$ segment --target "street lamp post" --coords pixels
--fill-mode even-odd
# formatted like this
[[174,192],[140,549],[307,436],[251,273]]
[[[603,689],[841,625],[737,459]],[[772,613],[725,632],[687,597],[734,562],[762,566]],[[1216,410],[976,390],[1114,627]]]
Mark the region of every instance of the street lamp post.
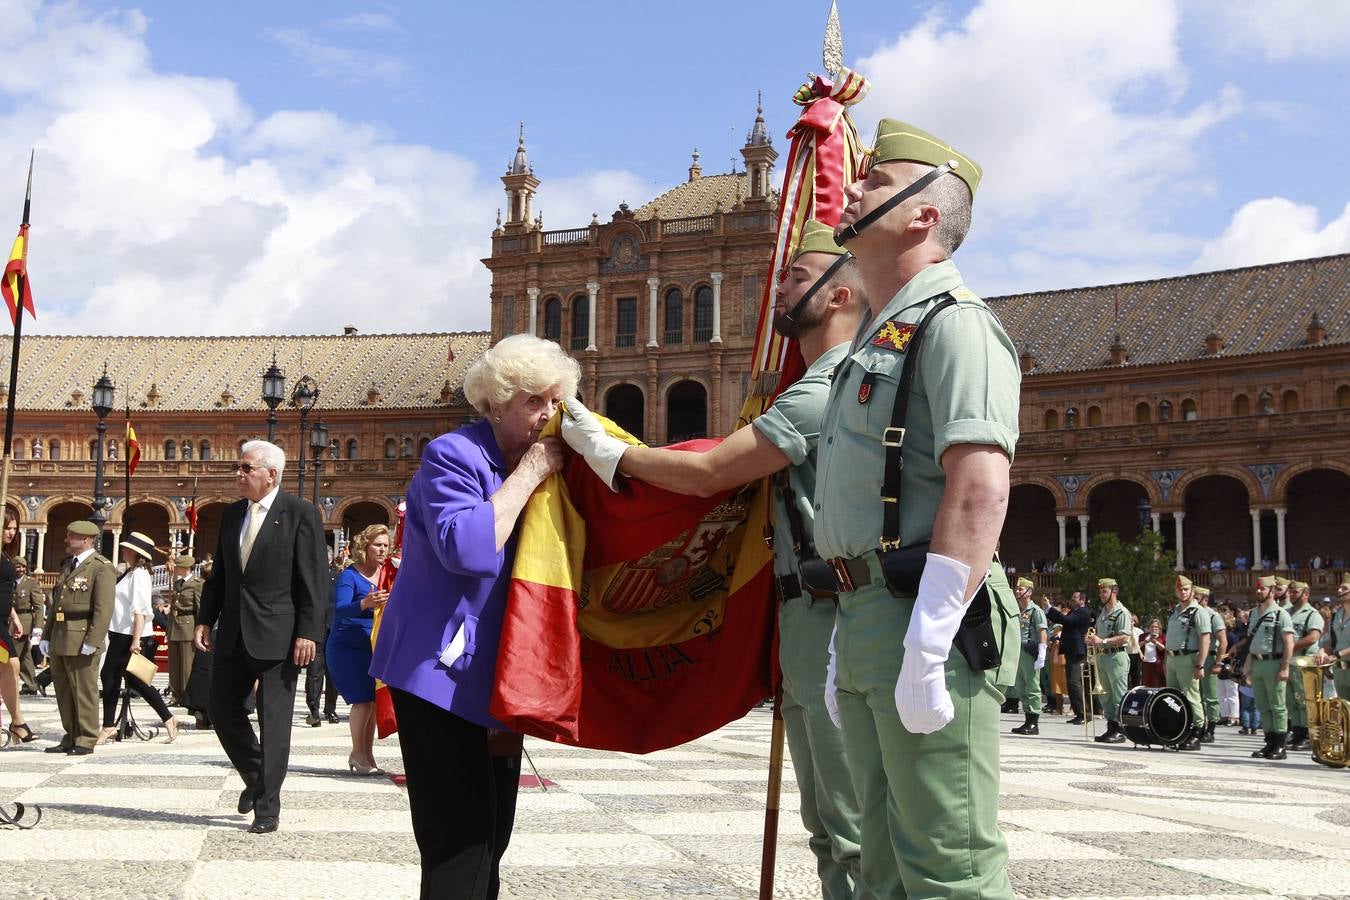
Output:
[[328,448],[329,440],[329,431],[321,420],[316,420],[310,431],[309,439],[311,449],[313,453],[314,473],[313,502],[318,508],[320,497],[320,483],[323,464],[323,452]]
[[276,355],[274,351],[271,364],[263,373],[263,384],[262,399],[269,409],[268,420],[268,442],[274,442],[277,419],[276,409],[285,400],[285,379],[284,372],[276,365]]
[[316,382],[307,374],[299,379],[292,394],[291,403],[298,408],[300,415],[300,430],[297,496],[304,497],[306,463],[304,449],[304,443],[307,436],[307,419],[310,411],[318,401],[319,389]]
[[105,364],[103,372],[93,388],[91,406],[98,418],[97,433],[97,445],[95,451],[96,470],[95,475],[93,513],[90,519],[102,529],[107,520],[106,503],[104,496],[104,447],[106,431],[106,418],[114,408],[115,396],[115,387],[109,378]]

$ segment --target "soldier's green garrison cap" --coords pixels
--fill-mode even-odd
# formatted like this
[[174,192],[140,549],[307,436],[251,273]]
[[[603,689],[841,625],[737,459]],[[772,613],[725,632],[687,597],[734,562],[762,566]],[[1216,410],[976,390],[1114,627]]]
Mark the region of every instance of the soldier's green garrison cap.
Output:
[[981,167],[967,156],[952,148],[949,144],[932,134],[902,121],[886,118],[879,122],[873,147],[869,155],[869,161],[873,164],[891,161],[912,161],[937,166],[950,162],[956,163],[952,173],[962,179],[969,188],[973,199],[983,173]]
[[804,225],[800,241],[792,258],[795,259],[802,254],[816,252],[837,256],[842,255],[848,251],[834,241],[834,228],[814,219],[809,219]]

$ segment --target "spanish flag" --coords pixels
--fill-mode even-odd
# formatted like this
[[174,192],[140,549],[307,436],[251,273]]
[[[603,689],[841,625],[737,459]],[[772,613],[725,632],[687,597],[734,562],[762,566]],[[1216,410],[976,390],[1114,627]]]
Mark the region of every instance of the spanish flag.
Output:
[[[125,455],[128,477],[133,475],[139,463],[141,456],[140,448],[134,428],[129,418],[126,423],[125,446]],[[195,531],[195,508],[194,510],[193,530]]]
[[[772,552],[765,540],[767,505],[759,496],[760,484],[706,499],[674,494],[637,481],[625,481],[619,494],[602,484],[580,457],[574,456],[533,494],[523,514],[499,650],[491,714],[513,730],[545,739],[591,748],[646,753],[688,742],[737,719],[773,693],[776,609],[772,599]],[[700,439],[674,448],[704,452],[718,442]],[[611,422],[601,418],[612,435],[638,443]],[[555,417],[543,433],[557,435],[560,421]]]
[[20,225],[18,234],[12,247],[11,254],[0,282],[0,291],[7,304],[12,322],[17,324],[20,307],[36,319],[26,265],[27,253],[27,234],[29,225]]
[[[397,508],[397,524],[392,543],[391,553],[384,561],[377,575],[377,589],[391,592],[401,561],[401,553],[406,515],[406,501],[401,501]],[[397,732],[397,721],[390,692],[387,684],[376,678],[375,685],[375,721],[378,737],[384,739]],[[375,608],[371,639],[372,649],[378,639],[384,608],[382,604]]]

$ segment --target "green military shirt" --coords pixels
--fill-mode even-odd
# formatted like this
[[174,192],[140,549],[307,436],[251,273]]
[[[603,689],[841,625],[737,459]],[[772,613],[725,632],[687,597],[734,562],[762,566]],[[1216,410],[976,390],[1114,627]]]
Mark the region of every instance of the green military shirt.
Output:
[[[1323,631],[1324,623],[1322,617],[1311,603],[1307,603],[1301,608],[1290,612],[1289,616],[1292,624],[1295,645],[1311,631]],[[1314,643],[1303,649],[1294,651],[1295,656],[1309,656],[1315,653],[1318,644]]]
[[1283,654],[1283,634],[1293,632],[1294,628],[1288,611],[1276,605],[1253,613],[1249,621],[1249,652],[1264,655]]
[[1187,606],[1175,605],[1167,623],[1165,640],[1168,651],[1199,650],[1200,634],[1207,632],[1208,620],[1206,612],[1193,598]]
[[1096,635],[1104,640],[1110,638],[1123,635],[1127,637],[1127,641],[1120,645],[1120,652],[1127,652],[1129,644],[1128,639],[1132,631],[1132,618],[1128,609],[1117,599],[1114,611],[1108,612],[1105,607],[1098,613],[1095,623]]
[[1021,612],[1021,642],[1024,647],[1034,648],[1041,642],[1040,631],[1047,628],[1047,620],[1044,612],[1035,603],[1029,603],[1027,609]]
[[15,612],[21,616],[28,615],[32,617],[30,628],[43,629],[45,621],[46,594],[35,579],[30,575],[26,575],[16,583],[14,592],[13,607]]
[[1202,662],[1208,676],[1211,667],[1217,664],[1218,654],[1220,650],[1220,634],[1226,632],[1226,626],[1220,613],[1211,607],[1200,607],[1201,613],[1196,616],[1196,627],[1199,634],[1207,633],[1211,635],[1209,651],[1209,657]]
[[1332,654],[1337,654],[1350,647],[1350,613],[1347,613],[1346,606],[1337,606],[1329,625],[1319,642],[1321,648]]
[[[830,381],[836,366],[847,354],[849,344],[844,343],[829,349],[806,370],[803,376],[776,398],[770,408],[751,424],[791,461],[787,471],[788,482],[805,531],[804,541],[811,542],[814,517],[813,501],[816,483],[816,453],[821,425],[829,395]],[[791,528],[781,492],[774,490],[774,571],[776,576],[797,574],[799,553],[794,552]]]
[[990,309],[964,286],[956,266],[949,260],[928,267],[912,278],[877,316],[863,322],[849,350],[850,358],[837,367],[821,431],[815,499],[815,542],[820,557],[855,557],[878,549],[882,525],[883,430],[889,425],[907,343],[906,327],[919,321],[945,292],[960,301],[931,322],[924,340],[909,403],[902,457],[901,541],[906,545],[928,541],[946,480],[939,459],[954,444],[990,444],[1013,456],[1018,433],[1020,370],[1014,346]]

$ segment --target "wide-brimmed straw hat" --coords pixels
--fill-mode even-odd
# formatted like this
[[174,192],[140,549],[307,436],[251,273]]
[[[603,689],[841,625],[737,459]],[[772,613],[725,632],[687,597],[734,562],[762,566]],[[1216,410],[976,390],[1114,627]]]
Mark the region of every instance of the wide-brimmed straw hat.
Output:
[[119,545],[123,548],[131,550],[148,560],[153,560],[153,555],[156,550],[153,540],[142,533],[133,532],[128,536],[122,539]]

